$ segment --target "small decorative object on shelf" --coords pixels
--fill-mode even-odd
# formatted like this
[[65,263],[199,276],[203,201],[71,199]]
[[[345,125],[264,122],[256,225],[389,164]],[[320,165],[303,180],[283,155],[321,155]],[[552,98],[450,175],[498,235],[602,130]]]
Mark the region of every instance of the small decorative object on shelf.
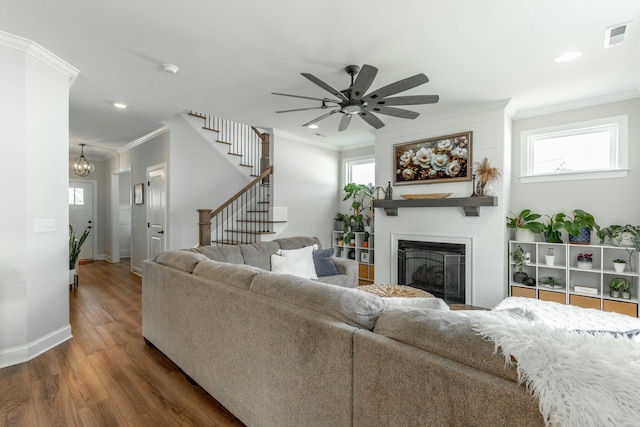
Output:
[[530,286],[534,286],[536,285],[536,281],[535,278],[531,277],[526,277],[528,278],[524,279],[522,283],[525,285]]
[[389,180],[388,185],[385,190],[385,200],[392,200],[392,191],[393,193],[392,187]]
[[626,261],[622,259],[618,258],[613,260],[614,268],[615,272],[621,273],[622,271],[623,273],[626,267]]
[[526,252],[519,244],[518,247],[511,253],[514,266],[518,270],[513,275],[513,281],[519,283],[523,283],[526,278],[528,277],[527,273],[523,271],[523,267],[526,263]]
[[593,260],[592,258],[593,254],[581,253],[577,255],[577,268],[584,269],[592,269],[593,267]]
[[[609,284],[611,297],[618,298],[621,291],[623,294],[623,298],[630,298],[630,294],[631,284],[627,279],[623,278],[613,278]],[[627,295],[625,297],[625,291]]]
[[476,197],[478,196],[476,192],[476,173],[472,174],[472,193],[470,197]]
[[551,266],[553,266],[555,263],[555,259],[554,252],[553,248],[549,248],[547,249],[547,253],[545,256],[545,261],[546,265]]
[[576,285],[574,288],[575,292],[590,295],[598,295],[600,291],[596,288],[584,286],[580,286]]
[[475,173],[473,174],[474,182],[474,188],[476,175],[478,179],[475,195],[480,197],[487,196],[493,196],[493,191],[491,184],[496,181],[501,175],[501,171],[497,168],[491,167],[488,158],[484,157],[482,161],[475,164]]
[[541,286],[552,289],[562,289],[564,288],[566,283],[564,279],[555,277],[549,277],[551,276],[547,277],[541,277],[540,282]]

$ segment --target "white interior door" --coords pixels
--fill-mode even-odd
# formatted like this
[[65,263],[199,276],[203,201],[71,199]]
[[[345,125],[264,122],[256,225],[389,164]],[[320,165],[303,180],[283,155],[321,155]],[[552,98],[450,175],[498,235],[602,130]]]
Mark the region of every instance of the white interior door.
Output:
[[147,210],[148,225],[149,258],[152,259],[159,253],[166,249],[166,183],[165,170],[164,166],[159,166],[148,170],[147,194],[148,200],[148,212]]
[[93,204],[94,198],[92,182],[87,182],[77,181],[69,183],[69,221],[75,232],[75,236],[79,239],[85,230],[89,230],[90,233],[81,249],[79,260],[86,260],[93,259],[93,242],[94,238],[93,233],[94,226],[93,221]]

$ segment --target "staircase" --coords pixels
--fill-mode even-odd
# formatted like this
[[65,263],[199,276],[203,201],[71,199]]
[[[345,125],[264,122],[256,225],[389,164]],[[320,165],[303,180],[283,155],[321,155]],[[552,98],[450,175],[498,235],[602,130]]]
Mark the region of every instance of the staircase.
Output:
[[250,243],[274,238],[276,234],[275,227],[286,223],[286,220],[274,220],[270,187],[273,168],[270,164],[269,153],[269,134],[263,133],[253,127],[228,120],[189,111],[188,115],[203,119],[202,129],[212,133],[213,144],[223,144],[228,150],[226,154],[239,161],[238,165],[246,171],[253,180],[217,209],[198,209],[199,221],[199,245],[204,246],[229,244],[233,245]]

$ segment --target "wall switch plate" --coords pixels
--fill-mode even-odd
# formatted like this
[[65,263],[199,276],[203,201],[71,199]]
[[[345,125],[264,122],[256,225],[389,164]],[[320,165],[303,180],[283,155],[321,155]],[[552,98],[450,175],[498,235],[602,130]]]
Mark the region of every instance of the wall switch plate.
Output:
[[55,219],[39,219],[34,221],[34,233],[39,233],[56,232],[56,223]]

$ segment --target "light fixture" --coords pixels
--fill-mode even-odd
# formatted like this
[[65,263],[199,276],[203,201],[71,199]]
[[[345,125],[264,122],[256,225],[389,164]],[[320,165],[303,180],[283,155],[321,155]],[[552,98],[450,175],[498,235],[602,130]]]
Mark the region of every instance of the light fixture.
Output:
[[570,61],[579,57],[582,56],[582,52],[576,51],[570,51],[558,56],[555,60],[557,63]]
[[162,65],[162,69],[166,72],[172,74],[176,74],[179,69],[176,65],[168,63]]
[[120,109],[125,109],[129,106],[127,104],[120,102],[115,102],[114,101],[113,106]]
[[314,124],[312,124],[307,127],[310,129],[317,129],[318,127],[318,125]]
[[88,175],[95,170],[94,165],[87,160],[84,155],[84,146],[87,144],[79,144],[81,147],[81,155],[74,160],[69,163],[70,169],[78,176],[84,177]]

